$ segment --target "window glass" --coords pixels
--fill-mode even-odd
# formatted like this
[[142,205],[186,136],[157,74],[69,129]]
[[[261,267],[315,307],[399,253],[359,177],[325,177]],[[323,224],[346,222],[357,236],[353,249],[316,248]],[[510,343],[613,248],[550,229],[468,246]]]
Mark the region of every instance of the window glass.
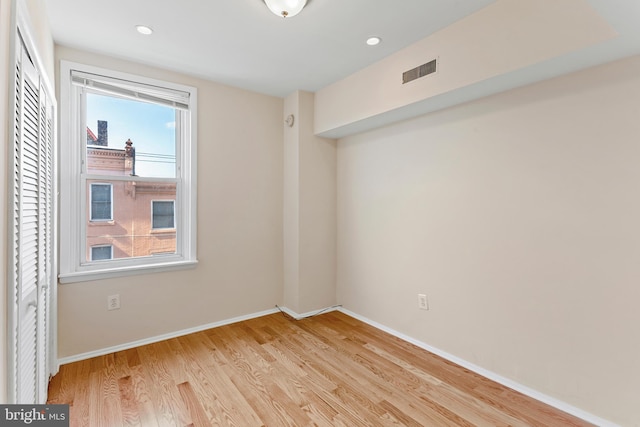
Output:
[[152,217],[153,229],[170,229],[174,228],[174,201],[152,201]]
[[109,96],[88,91],[86,97],[87,170],[87,174],[130,175],[144,177],[176,178],[176,110],[172,107],[122,98],[116,95]]
[[112,246],[97,246],[91,248],[91,258],[93,261],[104,260],[108,260],[112,259]]
[[[113,226],[100,226],[87,224],[86,239],[87,248],[99,244],[111,244],[117,249],[113,259],[144,257],[159,253],[176,253],[176,233],[157,235],[150,233],[155,229],[174,229],[174,202],[177,195],[176,168],[176,123],[179,119],[178,111],[170,106],[138,101],[125,98],[116,93],[95,93],[86,89],[86,178],[94,177],[101,182],[110,182],[105,177],[114,177],[110,184],[91,184],[91,221],[102,220],[113,220]],[[166,200],[156,203],[152,201],[159,198]],[[148,211],[151,202],[152,216]]]
[[90,217],[91,221],[97,221],[112,220],[112,198],[111,184],[91,184],[91,202]]
[[[145,257],[159,253],[175,253],[177,232],[175,226],[174,202],[176,194],[176,184],[171,182],[119,180],[114,179],[109,183],[105,183],[103,179],[98,183],[87,181],[92,194],[91,209],[93,216],[94,206],[102,207],[100,203],[94,201],[93,193],[98,189],[109,188],[108,194],[113,196],[113,214],[109,221],[88,221],[86,228],[86,244],[87,248],[104,245],[111,245],[116,249],[112,259],[119,259]],[[169,230],[161,234],[153,233],[156,229]],[[96,259],[87,254],[87,261],[91,261]],[[163,201],[153,200],[161,196]],[[148,214],[151,205],[152,215]]]

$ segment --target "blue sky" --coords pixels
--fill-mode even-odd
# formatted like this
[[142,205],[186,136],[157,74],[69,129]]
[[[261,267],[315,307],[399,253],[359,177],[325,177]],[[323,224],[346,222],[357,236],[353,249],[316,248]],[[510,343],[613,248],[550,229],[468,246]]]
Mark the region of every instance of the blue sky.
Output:
[[130,138],[136,150],[136,174],[145,177],[175,177],[175,123],[176,113],[173,108],[131,100],[88,93],[87,98],[87,126],[98,136],[97,120],[104,120],[108,122],[108,147],[113,148],[124,148],[126,140]]

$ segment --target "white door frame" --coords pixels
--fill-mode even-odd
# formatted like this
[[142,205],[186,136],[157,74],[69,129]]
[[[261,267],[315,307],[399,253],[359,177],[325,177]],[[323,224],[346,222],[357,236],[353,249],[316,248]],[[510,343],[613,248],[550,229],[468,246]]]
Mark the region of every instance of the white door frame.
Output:
[[[11,0],[10,75],[9,96],[13,98],[16,92],[15,69],[17,57],[16,47],[19,30],[29,54],[40,74],[41,82],[53,106],[52,153],[52,172],[51,223],[52,227],[50,259],[44,261],[50,266],[49,283],[45,290],[46,298],[45,340],[46,344],[45,364],[47,372],[41,373],[42,380],[36,392],[38,403],[46,403],[48,378],[58,372],[59,367],[57,356],[57,211],[58,182],[57,177],[57,107],[53,87],[49,78],[45,72],[46,69],[36,46],[33,28],[25,0]],[[7,365],[7,403],[17,403],[17,380],[16,376],[17,332],[19,309],[17,302],[18,293],[13,265],[14,252],[13,245],[13,230],[9,227],[8,232],[9,244],[7,272],[7,335],[8,344]],[[9,127],[13,129],[16,116],[15,106],[10,109]],[[8,206],[13,206],[15,195],[10,191]],[[16,133],[11,129],[9,140],[13,146]],[[13,227],[13,215],[8,215],[9,226]],[[9,153],[7,160],[13,162],[13,153]],[[12,107],[16,104],[11,102]]]

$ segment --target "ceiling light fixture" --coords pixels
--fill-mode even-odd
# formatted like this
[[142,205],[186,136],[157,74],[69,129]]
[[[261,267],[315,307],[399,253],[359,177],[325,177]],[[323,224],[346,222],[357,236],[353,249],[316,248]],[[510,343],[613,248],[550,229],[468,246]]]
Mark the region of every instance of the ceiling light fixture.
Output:
[[370,46],[374,46],[379,44],[381,42],[381,38],[376,36],[372,36],[374,37],[370,37],[366,40],[366,44]]
[[153,29],[147,26],[143,25],[138,25],[134,28],[141,34],[146,35],[150,35],[153,33]]
[[300,13],[305,6],[308,0],[264,0],[265,3],[270,10],[276,15],[287,18],[288,17],[292,17]]

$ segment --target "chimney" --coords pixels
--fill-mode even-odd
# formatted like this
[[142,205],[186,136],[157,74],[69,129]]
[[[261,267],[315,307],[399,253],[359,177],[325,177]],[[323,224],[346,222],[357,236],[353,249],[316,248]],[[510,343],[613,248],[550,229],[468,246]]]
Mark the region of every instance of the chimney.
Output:
[[129,138],[125,143],[125,172],[129,172],[130,176],[136,176],[135,165],[135,148],[132,141]]
[[108,122],[106,121],[98,120],[98,139],[96,143],[96,145],[103,146],[108,146]]

